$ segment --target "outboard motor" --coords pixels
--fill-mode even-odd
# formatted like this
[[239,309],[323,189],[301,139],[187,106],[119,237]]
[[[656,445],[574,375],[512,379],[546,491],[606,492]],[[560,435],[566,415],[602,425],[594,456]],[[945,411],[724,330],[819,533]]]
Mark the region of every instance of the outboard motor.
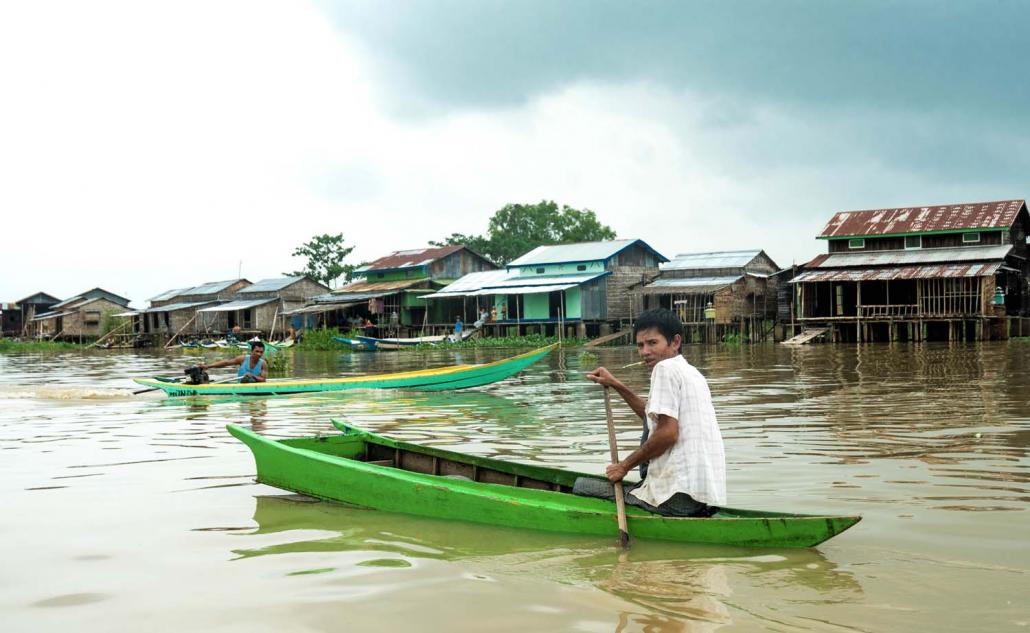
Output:
[[210,382],[209,376],[205,370],[197,366],[193,366],[184,370],[184,372],[189,378],[186,384],[205,384]]

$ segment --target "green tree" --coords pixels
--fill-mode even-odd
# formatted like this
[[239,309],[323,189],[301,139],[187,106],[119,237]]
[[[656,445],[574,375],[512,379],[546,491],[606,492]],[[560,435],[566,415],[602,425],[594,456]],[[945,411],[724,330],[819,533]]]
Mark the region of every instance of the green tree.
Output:
[[290,276],[299,276],[306,275],[331,287],[334,281],[344,274],[349,278],[356,266],[343,264],[343,259],[350,254],[354,247],[345,247],[343,234],[332,235],[328,234],[315,235],[311,240],[296,248],[293,253],[293,257],[307,257],[306,269],[282,274]]
[[487,235],[483,236],[467,235],[455,233],[440,242],[429,242],[433,245],[462,244],[499,264],[504,265],[538,246],[615,239],[616,232],[599,221],[594,212],[588,209],[575,209],[563,204],[560,210],[555,202],[545,200],[535,204],[507,204],[490,218]]

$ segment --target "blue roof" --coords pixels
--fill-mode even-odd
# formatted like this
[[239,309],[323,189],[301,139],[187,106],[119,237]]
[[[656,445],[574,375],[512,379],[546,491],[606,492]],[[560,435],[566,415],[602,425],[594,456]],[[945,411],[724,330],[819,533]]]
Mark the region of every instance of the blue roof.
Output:
[[508,268],[515,267],[550,264],[593,261],[604,261],[637,244],[654,253],[660,262],[665,262],[669,260],[642,240],[636,239],[624,239],[604,241],[557,245],[544,245],[536,248],[509,263]]
[[303,279],[303,276],[297,276],[295,277],[286,277],[260,280],[252,285],[240,290],[240,294],[260,292],[275,292],[283,289]]

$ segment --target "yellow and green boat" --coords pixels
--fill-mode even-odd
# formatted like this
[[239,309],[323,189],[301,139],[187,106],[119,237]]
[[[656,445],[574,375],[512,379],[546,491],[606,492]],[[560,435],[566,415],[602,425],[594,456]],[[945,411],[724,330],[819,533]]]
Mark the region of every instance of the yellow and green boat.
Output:
[[[236,425],[227,425],[229,432],[251,449],[257,466],[258,482],[324,499],[385,511],[521,528],[610,537],[618,537],[615,502],[570,494],[575,478],[600,476],[475,456],[392,440],[333,420],[341,435],[273,440]],[[757,547],[813,547],[855,525],[861,517],[809,515],[726,508],[707,518],[663,517],[629,505],[626,509],[629,531],[633,538]]]
[[177,382],[167,378],[133,379],[140,385],[163,390],[170,396],[225,395],[275,395],[314,392],[325,392],[355,389],[391,389],[398,388],[422,390],[444,390],[459,389],[484,385],[499,381],[518,373],[547,355],[557,344],[539,348],[520,355],[485,364],[467,364],[396,373],[334,378],[269,380],[265,382],[243,383],[215,383],[193,384]]

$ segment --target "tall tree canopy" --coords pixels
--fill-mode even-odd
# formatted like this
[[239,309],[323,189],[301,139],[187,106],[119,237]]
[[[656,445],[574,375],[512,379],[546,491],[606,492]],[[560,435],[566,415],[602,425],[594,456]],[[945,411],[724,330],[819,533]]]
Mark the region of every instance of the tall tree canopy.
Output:
[[507,204],[490,218],[487,235],[481,236],[453,233],[442,241],[429,243],[436,246],[462,244],[499,264],[504,265],[538,246],[614,239],[617,235],[611,228],[600,223],[594,212],[588,209],[578,210],[563,204],[560,210],[555,202],[546,200],[536,204]]
[[293,253],[293,257],[307,257],[306,269],[282,274],[290,276],[297,276],[306,275],[331,287],[336,279],[345,274],[349,278],[356,265],[343,264],[343,259],[350,254],[354,247],[344,246],[344,238],[342,234],[333,235],[327,234],[315,235],[311,240],[296,248]]

